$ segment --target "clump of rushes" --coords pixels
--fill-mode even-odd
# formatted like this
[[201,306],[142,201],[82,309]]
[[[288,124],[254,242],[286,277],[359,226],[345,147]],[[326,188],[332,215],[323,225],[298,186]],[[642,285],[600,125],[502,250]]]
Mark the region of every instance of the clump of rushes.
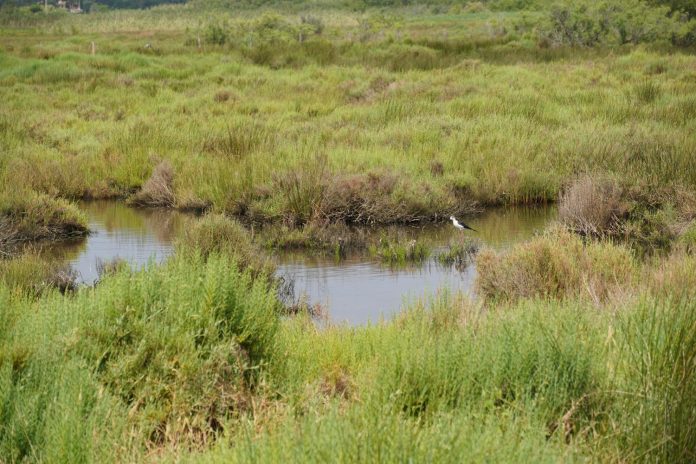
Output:
[[559,213],[561,221],[573,231],[582,235],[599,237],[609,235],[615,235],[619,229],[621,219],[626,213],[627,208],[622,198],[623,191],[616,181],[586,175],[575,180],[560,196]]
[[437,255],[437,259],[443,266],[453,266],[457,269],[462,270],[472,263],[474,258],[480,249],[480,243],[476,240],[466,237],[457,239],[449,243],[446,251],[441,252]]
[[55,199],[45,195],[34,194],[26,198],[14,198],[8,206],[4,206],[0,212],[0,251],[25,242],[45,240],[60,240],[84,236],[89,233],[86,217],[79,210],[76,206],[63,199]]
[[367,231],[363,228],[352,228],[341,222],[333,223],[313,221],[302,228],[295,228],[284,225],[280,226],[268,226],[261,231],[262,241],[267,248],[289,250],[309,249],[315,251],[332,254],[338,258],[342,258],[352,250],[366,249],[367,245]]
[[635,188],[624,188],[615,180],[587,175],[576,179],[560,196],[559,214],[561,222],[570,230],[580,235],[595,238],[608,238],[620,240],[628,244],[641,255],[661,250],[668,250],[672,247],[674,239],[688,232],[688,225],[696,216],[696,198],[692,193],[678,189],[661,188],[651,191]]
[[514,247],[507,252],[497,253],[491,250],[482,250],[477,257],[478,276],[476,285],[480,295],[489,300],[512,300],[537,296],[562,299],[573,297],[588,299],[598,305],[604,303],[630,285],[636,276],[637,265],[630,251],[627,247],[606,242],[591,242],[585,243],[577,236],[561,228],[553,228],[544,235]]
[[430,248],[424,243],[413,239],[406,242],[399,240],[394,240],[382,235],[377,244],[370,245],[369,250],[371,255],[379,260],[383,263],[390,265],[403,265],[407,263],[421,263],[429,257],[431,252]]
[[131,205],[145,207],[160,207],[171,208],[175,206],[176,199],[174,192],[174,170],[171,164],[166,161],[161,161],[154,169],[150,177],[138,192],[131,197],[128,201]]
[[274,273],[275,267],[269,257],[258,247],[253,243],[250,233],[238,222],[221,214],[208,214],[199,220],[192,222],[184,231],[176,243],[177,253],[190,256],[198,253],[205,258],[213,254],[222,254],[234,257],[242,269],[251,269],[252,274],[270,276]]

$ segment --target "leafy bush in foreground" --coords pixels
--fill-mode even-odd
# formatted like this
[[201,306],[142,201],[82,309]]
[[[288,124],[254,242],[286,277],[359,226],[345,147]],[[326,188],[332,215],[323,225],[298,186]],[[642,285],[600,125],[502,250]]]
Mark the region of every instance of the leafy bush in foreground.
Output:
[[[210,257],[206,262],[195,258],[173,260],[168,265],[135,273],[123,271],[110,275],[94,289],[85,289],[68,299],[53,294],[32,304],[29,300],[12,298],[0,287],[0,392],[0,455],[12,462],[28,459],[80,462],[109,460],[132,461],[127,455],[143,449],[180,443],[201,444],[211,440],[221,429],[224,418],[245,412],[249,393],[257,382],[258,367],[275,356],[275,335],[278,327],[275,294],[265,282],[238,271],[234,263],[222,257]],[[102,446],[112,448],[112,455]]]

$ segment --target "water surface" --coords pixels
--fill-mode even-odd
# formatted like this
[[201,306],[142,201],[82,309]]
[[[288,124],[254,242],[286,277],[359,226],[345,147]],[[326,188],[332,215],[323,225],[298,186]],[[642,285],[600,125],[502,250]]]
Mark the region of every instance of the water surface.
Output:
[[[367,253],[352,254],[337,262],[333,258],[310,252],[277,253],[278,275],[293,282],[296,296],[303,295],[310,304],[320,303],[333,321],[361,324],[393,316],[405,304],[444,289],[471,293],[477,270],[473,264],[460,270],[440,265],[433,257],[420,266],[391,267],[383,265]],[[92,234],[84,240],[59,245],[50,251],[69,263],[77,272],[81,282],[92,283],[98,279],[100,262],[108,262],[117,259],[125,260],[135,267],[141,267],[150,261],[161,262],[173,253],[173,242],[185,223],[196,218],[172,211],[130,208],[119,202],[105,201],[82,203],[81,208],[87,214]],[[453,239],[462,234],[477,238],[482,244],[500,249],[530,238],[556,217],[555,208],[514,208],[502,210],[494,210],[475,217],[461,219],[479,232],[459,231],[449,224],[419,228],[396,228],[376,230],[374,234],[397,235],[403,239],[416,239],[425,241],[433,246],[435,255]]]
[[[277,255],[279,276],[295,281],[295,293],[304,294],[310,303],[318,303],[327,310],[332,321],[358,325],[377,321],[382,318],[390,318],[406,304],[420,298],[430,296],[443,289],[472,293],[477,270],[473,264],[461,269],[439,264],[434,256],[445,249],[448,243],[462,234],[475,238],[484,245],[499,249],[527,240],[545,228],[556,216],[556,209],[551,207],[535,208],[517,208],[493,210],[472,218],[462,218],[478,232],[459,231],[450,224],[420,228],[400,228],[397,233],[406,239],[418,239],[434,245],[433,256],[421,266],[409,266],[395,267],[383,265],[377,260],[364,253],[350,256],[338,262],[331,257],[313,255],[305,253],[285,253]],[[375,233],[390,234],[388,230]]]
[[100,263],[122,260],[126,261],[136,268],[142,267],[150,261],[161,262],[173,253],[173,242],[186,219],[185,215],[173,211],[158,209],[139,209],[131,208],[120,202],[108,201],[81,202],[80,207],[87,216],[91,233],[87,238],[61,244],[54,252],[60,253],[60,257],[68,262],[77,271],[79,282],[92,283],[98,279]]

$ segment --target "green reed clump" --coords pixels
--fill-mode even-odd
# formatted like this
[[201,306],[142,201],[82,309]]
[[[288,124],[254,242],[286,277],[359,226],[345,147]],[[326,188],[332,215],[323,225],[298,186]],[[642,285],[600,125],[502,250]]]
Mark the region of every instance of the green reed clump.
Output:
[[256,246],[252,239],[251,232],[246,229],[238,222],[222,214],[210,213],[199,219],[191,222],[185,229],[177,241],[176,246],[177,253],[187,256],[199,254],[206,258],[212,255],[223,254],[234,258],[242,268],[251,270],[254,275],[264,275],[268,277],[273,275],[275,268],[271,260],[260,247]]
[[659,300],[649,299],[642,302],[636,310],[623,315],[619,340],[621,345],[625,384],[620,385],[622,393],[617,402],[617,425],[621,443],[628,459],[640,461],[685,462],[692,460],[696,451],[696,414],[696,330],[696,308],[693,297],[677,297],[672,300],[666,299]]
[[453,266],[458,269],[462,269],[472,263],[476,255],[480,249],[480,243],[476,240],[468,238],[459,238],[448,243],[446,250],[437,254],[437,259],[442,265],[449,266]]
[[423,242],[414,239],[407,241],[398,240],[391,239],[386,236],[382,236],[377,243],[369,246],[369,251],[372,256],[378,259],[383,263],[390,265],[403,265],[409,263],[420,263],[426,260],[431,254],[431,250],[429,246]]

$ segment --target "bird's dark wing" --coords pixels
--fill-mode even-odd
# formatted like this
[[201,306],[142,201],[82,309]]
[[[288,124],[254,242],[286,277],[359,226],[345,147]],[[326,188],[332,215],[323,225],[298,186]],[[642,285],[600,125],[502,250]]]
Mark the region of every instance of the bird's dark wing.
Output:
[[460,222],[460,223],[464,229],[467,229],[475,232],[479,232],[477,230],[473,228],[462,222]]

